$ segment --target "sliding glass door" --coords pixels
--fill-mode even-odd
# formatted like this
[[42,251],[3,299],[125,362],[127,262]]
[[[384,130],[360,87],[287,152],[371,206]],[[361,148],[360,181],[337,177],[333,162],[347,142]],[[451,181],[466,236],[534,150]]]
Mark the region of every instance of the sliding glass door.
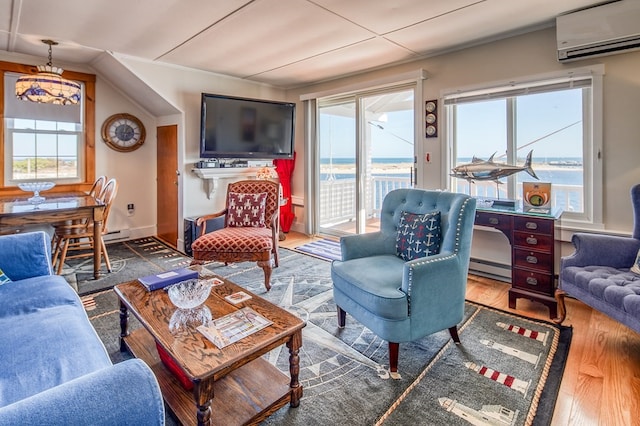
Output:
[[318,203],[318,233],[333,235],[343,235],[375,231],[379,229],[379,214],[383,197],[392,189],[412,186],[414,170],[414,87],[367,93],[346,97],[320,100],[318,110],[319,167],[316,178],[319,190]]

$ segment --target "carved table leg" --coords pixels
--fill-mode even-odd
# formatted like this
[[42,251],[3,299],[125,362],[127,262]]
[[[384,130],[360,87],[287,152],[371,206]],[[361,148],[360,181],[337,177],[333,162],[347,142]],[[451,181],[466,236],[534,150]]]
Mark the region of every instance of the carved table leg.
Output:
[[197,409],[197,422],[198,426],[212,426],[212,415],[211,402],[214,396],[213,380],[203,381],[194,383],[194,391],[193,393]]
[[128,310],[125,304],[121,300],[119,309],[120,313],[120,327],[121,331],[120,336],[120,351],[123,352],[127,351],[127,349],[124,338],[129,335],[128,330],[128,321],[129,315]]
[[555,293],[555,297],[557,302],[558,310],[558,317],[553,319],[553,322],[560,324],[565,320],[566,316],[566,311],[565,300],[566,292],[560,289],[556,289]]
[[292,407],[298,407],[303,393],[302,391],[302,387],[299,383],[300,360],[299,355],[299,349],[302,343],[302,332],[300,331],[295,334],[292,337],[287,343],[287,347],[289,348],[290,355],[289,359],[291,380],[290,385],[291,398],[290,405]]

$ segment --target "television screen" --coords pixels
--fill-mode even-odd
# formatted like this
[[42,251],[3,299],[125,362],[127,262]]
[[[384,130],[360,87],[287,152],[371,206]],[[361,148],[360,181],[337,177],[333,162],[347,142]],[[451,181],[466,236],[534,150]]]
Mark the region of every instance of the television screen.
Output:
[[295,107],[293,103],[242,98],[202,93],[201,109],[201,129],[200,152],[201,158],[280,159],[293,157],[294,143]]

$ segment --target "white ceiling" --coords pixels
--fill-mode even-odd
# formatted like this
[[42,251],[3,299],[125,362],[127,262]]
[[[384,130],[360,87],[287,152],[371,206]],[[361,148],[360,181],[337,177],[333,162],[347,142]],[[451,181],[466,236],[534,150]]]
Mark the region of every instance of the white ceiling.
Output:
[[214,72],[288,88],[296,87],[432,55],[553,25],[555,16],[604,2],[601,0],[197,0],[0,0],[0,50],[46,57],[47,49],[40,39],[53,39],[61,44],[53,48],[53,62],[90,64],[105,51]]

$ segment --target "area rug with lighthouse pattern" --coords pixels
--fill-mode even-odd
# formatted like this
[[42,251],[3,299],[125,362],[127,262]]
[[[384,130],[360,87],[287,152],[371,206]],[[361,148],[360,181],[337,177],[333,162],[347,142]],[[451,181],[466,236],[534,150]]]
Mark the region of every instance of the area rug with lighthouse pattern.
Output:
[[[283,407],[264,421],[264,425],[418,425],[550,425],[571,339],[571,328],[523,317],[470,302],[466,302],[464,319],[459,326],[461,344],[455,345],[446,330],[400,346],[399,377],[395,378],[388,372],[388,344],[348,315],[345,329],[338,329],[328,261],[280,248],[280,267],[273,269],[270,292],[264,290],[263,271],[253,263],[225,264],[213,263],[206,266],[211,272],[237,283],[253,293],[297,314],[306,320],[300,357],[300,380],[304,394],[298,408]],[[82,297],[91,320],[115,363],[131,355],[119,352],[119,319],[117,298],[111,289]],[[289,374],[289,353],[284,346],[264,356],[285,374]],[[176,424],[170,413],[166,424]]]

